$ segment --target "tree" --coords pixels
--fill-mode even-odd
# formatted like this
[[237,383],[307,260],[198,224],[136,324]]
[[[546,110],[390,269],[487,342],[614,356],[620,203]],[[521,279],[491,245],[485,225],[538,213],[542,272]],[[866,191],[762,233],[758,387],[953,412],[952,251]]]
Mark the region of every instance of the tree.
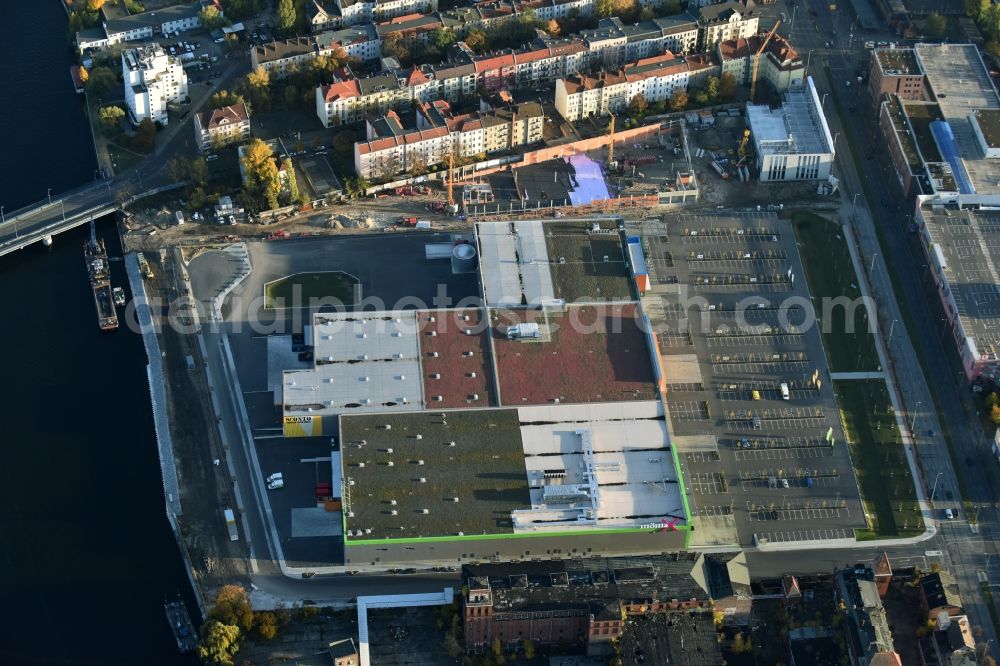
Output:
[[639,12],[639,20],[643,22],[649,21],[655,18],[655,13],[651,8],[647,7],[643,7]]
[[169,161],[166,168],[169,179],[173,182],[178,183],[187,180],[190,172],[190,163],[182,157],[178,156]]
[[429,43],[430,47],[443,54],[451,44],[455,43],[455,35],[450,29],[442,28],[437,28],[430,33],[429,38]]
[[536,652],[536,648],[535,644],[532,640],[528,639],[524,639],[523,643],[524,653],[525,659],[530,660],[534,659]]
[[270,76],[268,70],[261,66],[259,66],[247,75],[247,84],[254,89],[265,89],[269,87],[270,83]]
[[142,14],[145,10],[144,6],[136,0],[124,0],[125,7],[129,14]]
[[689,102],[688,95],[683,89],[676,90],[670,99],[669,106],[671,111],[678,112],[684,110],[687,106]]
[[221,0],[225,15],[232,20],[241,20],[247,18],[260,12],[261,9],[260,0]]
[[976,20],[978,20],[986,11],[991,4],[991,0],[964,0],[964,8],[966,15]]
[[495,661],[499,664],[504,663],[504,653],[503,646],[499,638],[495,638],[491,645],[491,650]]
[[641,119],[645,114],[648,108],[648,103],[642,93],[639,93],[630,100],[628,107],[630,115],[635,119]]
[[85,86],[89,78],[89,73],[86,67],[80,65],[78,74],[80,80]]
[[[278,207],[278,199],[281,189],[278,171],[272,151],[264,141],[256,138],[250,141],[242,159],[245,175],[246,190],[256,203],[259,208],[266,210]],[[239,586],[226,586],[235,587],[242,590]]]
[[86,10],[92,12],[96,12],[100,10],[103,6],[107,0],[87,0],[86,5]]
[[243,102],[245,103],[243,96],[235,92],[224,90],[220,90],[214,94],[210,99],[210,104],[212,108],[219,108]]
[[408,61],[410,57],[410,53],[407,46],[400,37],[399,33],[388,33],[382,40],[382,53],[387,56],[395,58],[401,62]]
[[155,146],[156,134],[156,124],[149,118],[144,118],[140,123],[135,134],[131,140],[131,148],[137,152],[147,153],[152,152]]
[[202,157],[196,157],[189,162],[188,169],[188,175],[192,183],[197,186],[203,187],[207,186],[209,175],[207,161]]
[[120,106],[109,105],[101,108],[99,112],[99,121],[102,128],[108,133],[116,134],[120,128],[120,124],[125,115],[125,111]]
[[289,83],[286,87],[283,95],[285,107],[289,109],[294,109],[298,107],[300,99],[300,90],[293,84]]
[[273,612],[267,611],[255,613],[255,631],[262,639],[270,641],[276,637],[278,629],[277,626],[277,617]]
[[212,618],[203,626],[202,639],[198,648],[199,657],[207,662],[228,666],[233,663],[232,657],[239,649],[240,628],[236,626],[224,624]]
[[719,79],[718,88],[718,93],[723,99],[728,100],[735,98],[737,92],[738,84],[733,74],[729,72],[724,72]]
[[198,15],[205,30],[212,31],[228,24],[227,20],[218,10],[215,6],[207,5],[199,11]]
[[[231,584],[222,587],[217,594],[214,604],[208,613],[209,617],[227,625],[235,626],[244,632],[248,632],[252,628],[254,617],[246,589],[239,585]],[[261,140],[256,140],[262,144]]]
[[262,67],[258,67],[247,75],[247,92],[254,108],[264,111],[270,109],[270,76],[267,70]]
[[660,6],[659,11],[662,16],[667,16],[680,13],[682,9],[681,7],[680,0],[665,0]]
[[286,34],[290,33],[293,29],[295,25],[297,17],[294,4],[291,0],[279,0],[277,6],[276,15],[278,28]]
[[291,158],[286,158],[282,163],[280,170],[286,174],[287,203],[290,205],[298,202],[300,198],[300,193],[297,183],[297,179]]
[[706,81],[705,92],[709,103],[713,104],[719,99],[719,91],[720,81],[718,77],[714,76],[709,76]]
[[414,155],[409,160],[409,174],[415,177],[423,175],[427,173],[428,167],[426,161],[422,155],[414,151]]
[[926,30],[929,35],[936,37],[944,35],[947,26],[945,18],[938,12],[933,12],[926,18]]
[[992,423],[1000,425],[1000,405],[994,405],[990,411],[990,418]]
[[464,41],[471,50],[478,54],[484,54],[489,48],[489,44],[486,33],[478,29],[472,29],[466,36]]
[[554,19],[550,19],[546,25],[545,31],[553,36],[557,36],[560,34],[561,30],[559,23]]
[[117,84],[117,78],[115,72],[108,67],[94,67],[88,74],[87,80],[85,82],[85,88],[88,94],[99,98],[104,96],[115,88]]
[[597,0],[596,13],[599,18],[608,18],[616,14],[616,4],[615,0]]

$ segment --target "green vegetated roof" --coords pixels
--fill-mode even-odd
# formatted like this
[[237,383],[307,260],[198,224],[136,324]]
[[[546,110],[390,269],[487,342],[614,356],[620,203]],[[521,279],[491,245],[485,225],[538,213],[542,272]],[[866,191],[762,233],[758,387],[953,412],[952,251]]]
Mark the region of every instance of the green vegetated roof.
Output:
[[434,537],[512,533],[511,511],[531,507],[517,411],[513,409],[488,409],[421,412],[409,414],[344,416],[341,420],[341,441],[345,490],[347,540]]

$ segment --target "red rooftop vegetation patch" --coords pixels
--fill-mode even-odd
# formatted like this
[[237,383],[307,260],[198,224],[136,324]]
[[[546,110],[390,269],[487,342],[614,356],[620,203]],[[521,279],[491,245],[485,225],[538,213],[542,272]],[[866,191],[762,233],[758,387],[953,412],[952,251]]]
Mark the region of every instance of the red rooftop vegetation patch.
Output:
[[488,347],[488,327],[483,321],[483,311],[476,309],[421,312],[417,313],[425,399],[428,410],[436,407],[449,408],[497,406]]
[[[556,313],[537,310],[491,310],[491,326],[500,386],[500,398],[504,406],[565,403],[602,402],[656,399],[654,377],[645,335],[637,323],[635,304],[613,304],[605,306],[578,306]],[[538,323],[542,340],[507,340],[508,328],[519,323]]]

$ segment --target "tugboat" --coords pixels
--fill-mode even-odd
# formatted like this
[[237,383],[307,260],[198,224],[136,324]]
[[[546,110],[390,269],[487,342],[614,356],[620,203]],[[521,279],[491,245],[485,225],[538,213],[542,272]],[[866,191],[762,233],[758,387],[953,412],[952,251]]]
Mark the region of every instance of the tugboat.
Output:
[[103,331],[114,331],[120,326],[115,312],[110,281],[110,269],[103,239],[97,239],[94,222],[90,222],[90,239],[84,243],[84,249],[86,266],[91,285],[100,328]]
[[179,596],[175,601],[165,602],[164,607],[167,618],[181,654],[187,654],[192,652],[197,648],[198,638],[185,605]]
[[115,305],[120,307],[125,305],[126,299],[124,291],[122,287],[114,287],[112,291],[113,291],[113,298]]

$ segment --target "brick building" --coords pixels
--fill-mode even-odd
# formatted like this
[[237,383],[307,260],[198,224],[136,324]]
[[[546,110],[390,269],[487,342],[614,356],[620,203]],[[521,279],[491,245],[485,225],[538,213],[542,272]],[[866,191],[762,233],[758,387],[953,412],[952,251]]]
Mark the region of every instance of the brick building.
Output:
[[924,73],[913,49],[876,49],[871,52],[869,79],[869,89],[876,105],[880,104],[887,95],[898,95],[901,100],[920,101],[928,99],[924,82]]
[[469,565],[463,567],[463,582],[467,590],[464,601],[464,631],[467,650],[484,651],[498,638],[503,645],[514,645],[526,639],[542,644],[606,643],[623,635],[627,618],[671,611],[694,611],[711,609],[714,601],[737,596],[750,598],[749,577],[743,553],[705,555],[683,552],[656,556]]

